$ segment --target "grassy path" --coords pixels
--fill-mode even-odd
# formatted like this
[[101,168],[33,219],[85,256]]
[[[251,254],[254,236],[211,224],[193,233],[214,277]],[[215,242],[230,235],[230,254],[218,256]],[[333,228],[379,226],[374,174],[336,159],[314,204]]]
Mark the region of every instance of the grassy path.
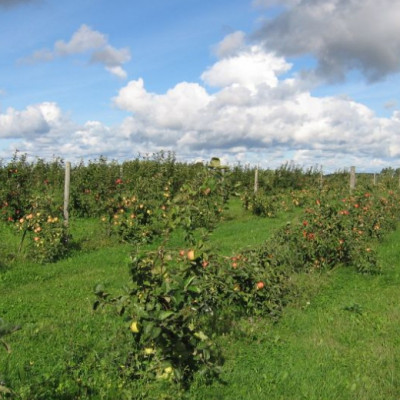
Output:
[[363,276],[350,269],[339,269],[319,277],[307,277],[309,290],[315,291],[318,284],[323,286],[317,295],[308,297],[304,292],[296,305],[288,308],[280,322],[272,326],[261,320],[252,326],[257,340],[240,339],[225,341],[230,344],[227,352],[228,358],[224,375],[227,385],[214,384],[211,388],[197,387],[192,392],[192,399],[287,399],[299,400],[358,399],[363,400],[400,399],[400,268],[398,256],[400,252],[400,232],[396,231],[380,247],[379,255],[384,270],[381,276]]

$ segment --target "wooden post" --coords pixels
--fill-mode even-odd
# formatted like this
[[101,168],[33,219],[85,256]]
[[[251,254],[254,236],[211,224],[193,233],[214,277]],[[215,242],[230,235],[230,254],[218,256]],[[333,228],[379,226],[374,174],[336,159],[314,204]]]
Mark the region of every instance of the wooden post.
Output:
[[255,170],[254,185],[254,193],[255,195],[258,191],[258,165]]
[[64,197],[64,225],[68,227],[69,221],[69,214],[68,210],[69,206],[69,202],[70,182],[70,176],[71,164],[72,163],[68,162],[66,163],[65,174]]
[[323,172],[321,169],[320,176],[320,183],[319,181],[320,185],[320,189],[322,190],[323,186]]
[[353,166],[351,167],[350,176],[350,192],[351,192],[355,189],[356,183],[356,177],[355,170],[355,166]]
[[374,173],[373,180],[373,185],[376,186],[377,184],[377,175],[378,174]]

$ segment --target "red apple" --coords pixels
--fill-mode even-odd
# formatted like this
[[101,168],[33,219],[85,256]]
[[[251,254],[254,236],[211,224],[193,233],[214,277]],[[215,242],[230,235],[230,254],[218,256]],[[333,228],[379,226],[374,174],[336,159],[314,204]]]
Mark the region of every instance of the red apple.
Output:
[[262,281],[258,281],[260,282],[257,282],[256,286],[258,290],[263,289],[264,287],[264,283]]

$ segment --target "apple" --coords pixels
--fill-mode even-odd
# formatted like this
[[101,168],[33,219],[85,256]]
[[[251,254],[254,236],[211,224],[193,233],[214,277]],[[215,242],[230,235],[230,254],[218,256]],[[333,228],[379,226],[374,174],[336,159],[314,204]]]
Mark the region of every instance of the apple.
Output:
[[191,261],[195,260],[195,254],[194,249],[193,251],[192,249],[188,251],[187,254],[187,258]]
[[139,333],[138,321],[137,323],[137,321],[133,321],[130,326],[130,330],[134,333]]
[[258,290],[263,289],[264,287],[264,283],[262,281],[258,281],[260,282],[257,282],[256,286]]
[[174,371],[172,367],[170,366],[169,366],[165,368],[164,369],[162,374],[157,375],[157,378],[165,380],[169,380],[170,381],[172,380],[174,375],[173,374]]
[[148,347],[144,349],[144,353],[147,355],[151,355],[155,353],[155,349],[150,347]]

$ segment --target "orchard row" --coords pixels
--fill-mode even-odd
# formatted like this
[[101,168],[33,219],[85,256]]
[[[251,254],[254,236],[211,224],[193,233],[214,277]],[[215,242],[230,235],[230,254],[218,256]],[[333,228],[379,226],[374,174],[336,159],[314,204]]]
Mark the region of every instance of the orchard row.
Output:
[[[160,154],[151,159],[138,159],[120,164],[104,160],[74,167],[71,174],[71,216],[97,218],[103,223],[103,234],[132,244],[130,269],[132,281],[123,294],[114,297],[101,286],[97,286],[95,307],[114,306],[119,314],[126,318],[126,329],[131,332],[132,350],[121,372],[129,379],[159,379],[189,385],[194,374],[198,372],[211,379],[218,376],[223,361],[214,338],[223,328],[221,321],[233,321],[244,316],[268,315],[277,319],[282,309],[295,293],[289,276],[298,271],[312,271],[332,268],[340,264],[355,267],[363,273],[379,273],[379,265],[376,255],[376,247],[386,232],[396,227],[400,205],[399,192],[391,170],[384,175],[377,186],[365,175],[355,190],[350,194],[345,172],[324,178],[317,169],[305,171],[292,165],[286,165],[275,171],[259,171],[258,192],[254,193],[254,170],[238,166],[229,170],[214,159],[208,165],[179,163],[170,155]],[[66,255],[72,239],[62,217],[63,161],[29,163],[22,157],[1,168],[0,204],[2,220],[20,234],[20,248],[27,243],[30,257],[42,262],[53,261]],[[274,217],[279,213],[293,211],[290,221],[261,246],[226,257],[217,253],[208,239],[210,232],[221,222],[230,196],[240,196],[246,209],[262,217]],[[173,232],[183,234],[184,248],[173,248],[170,239]],[[162,244],[154,251],[144,250],[143,245],[157,237],[162,239]]]

